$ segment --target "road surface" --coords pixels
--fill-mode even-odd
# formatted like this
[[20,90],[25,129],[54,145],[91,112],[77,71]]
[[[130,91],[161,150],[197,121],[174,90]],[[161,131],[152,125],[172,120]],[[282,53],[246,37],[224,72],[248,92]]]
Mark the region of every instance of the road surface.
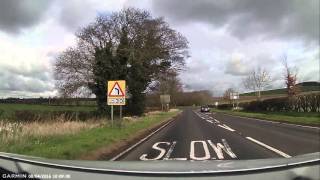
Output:
[[112,160],[140,160],[144,161],[153,160],[231,160],[240,159],[238,160],[269,158],[288,158],[292,156],[320,151],[320,129],[273,122],[261,120],[231,116],[218,113],[202,113],[198,110],[190,109],[185,109],[180,116],[145,140],[135,147],[130,150],[123,152],[121,156],[118,156]]

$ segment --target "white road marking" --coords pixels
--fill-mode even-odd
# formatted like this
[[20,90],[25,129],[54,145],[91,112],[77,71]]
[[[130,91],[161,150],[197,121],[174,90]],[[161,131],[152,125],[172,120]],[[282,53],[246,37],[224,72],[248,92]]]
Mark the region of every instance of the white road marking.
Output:
[[290,158],[291,156],[281,151],[274,148],[259,141],[250,137],[245,137],[251,141],[256,143],[276,153],[286,158]]
[[163,160],[169,160],[171,154],[176,144],[176,141],[173,141],[170,147],[165,156]]
[[226,152],[229,156],[230,154],[230,157],[235,158],[237,157],[232,151],[230,147],[225,139],[222,139],[222,141],[224,145],[225,149],[226,147]]
[[[210,159],[210,155],[208,147],[205,141],[191,141],[190,146],[190,159],[195,160],[206,160]],[[203,146],[204,152],[205,150],[205,155],[202,157],[196,157],[195,154],[195,143],[201,143]]]
[[186,161],[188,159],[186,158],[171,158],[167,160],[175,160]]
[[159,142],[155,143],[152,147],[152,148],[157,150],[160,151],[159,155],[157,157],[153,158],[146,158],[147,154],[143,154],[140,156],[140,160],[146,161],[149,160],[158,160],[164,156],[166,152],[166,149],[159,147],[158,146],[159,144],[163,144],[170,145],[170,142]]
[[205,120],[208,121],[206,122],[213,123],[213,121],[211,120]]
[[[210,140],[200,141],[202,140],[195,141],[191,141],[190,144],[190,152],[189,156],[191,161],[193,160],[197,160],[197,161],[201,160],[218,159],[225,159],[224,153],[232,158],[237,158],[237,157],[232,151],[230,147],[225,139],[222,139],[222,143],[218,143],[216,144],[214,143]],[[153,158],[147,158],[148,154],[147,153],[143,154],[139,157],[139,159],[144,161],[165,160],[187,160],[187,158],[183,157],[171,157],[175,147],[176,147],[177,141],[172,141],[174,142],[158,142],[154,144],[153,143],[152,149],[157,150],[158,152],[157,156]],[[201,154],[204,150],[204,155],[199,157],[198,155],[197,157],[197,152]],[[213,150],[214,154],[211,154],[209,150],[210,146]],[[196,147],[197,142],[198,143],[202,144],[202,148],[200,144]],[[207,144],[208,142],[209,146]]]
[[216,119],[213,120],[217,123],[219,123],[221,122]]
[[233,152],[225,139],[222,139],[223,145],[221,143],[217,143],[217,145],[214,144],[211,140],[207,140],[209,144],[213,149],[216,152],[218,159],[224,159],[224,156],[222,150],[228,154],[231,158],[237,158],[237,157]]
[[213,149],[217,155],[218,159],[224,159],[224,158],[221,148],[219,148],[212,143],[211,140],[207,140],[209,144]]
[[111,159],[110,160],[110,161],[114,161],[124,155],[124,154],[128,152],[140,144],[145,141],[153,135],[155,134],[162,129],[172,122],[174,120],[171,120],[169,121],[160,127],[156,130],[149,134],[149,135],[142,139],[138,142],[133,145],[120,153],[116,156]]
[[234,130],[235,132],[235,130],[224,124],[222,125],[218,125],[218,126],[233,132]]

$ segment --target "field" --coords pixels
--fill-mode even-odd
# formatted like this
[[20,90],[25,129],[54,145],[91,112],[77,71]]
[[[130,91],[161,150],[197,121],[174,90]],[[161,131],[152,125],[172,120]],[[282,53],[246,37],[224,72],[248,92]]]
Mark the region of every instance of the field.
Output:
[[[320,91],[320,83],[316,82],[305,82],[298,84],[301,93],[311,92],[315,92]],[[261,91],[261,96],[270,96],[275,95],[277,96],[282,95],[286,95],[286,89],[282,88],[283,89],[275,89],[271,90]],[[241,96],[254,96],[256,95],[255,92],[249,92],[251,93],[245,93],[239,95]]]
[[43,105],[23,104],[0,104],[0,120],[3,119],[13,119],[13,117],[16,111],[28,111],[47,112],[56,112],[63,111],[82,112],[89,112],[97,110],[95,106],[65,106],[47,105]]

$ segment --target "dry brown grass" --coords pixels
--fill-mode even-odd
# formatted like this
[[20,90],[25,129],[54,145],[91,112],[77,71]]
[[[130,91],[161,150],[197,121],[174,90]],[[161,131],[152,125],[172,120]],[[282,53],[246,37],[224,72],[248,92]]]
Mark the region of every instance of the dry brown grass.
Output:
[[96,121],[90,121],[83,122],[75,121],[56,122],[48,123],[38,123],[36,122],[25,124],[22,129],[22,133],[26,135],[43,136],[59,135],[70,134],[74,134],[82,130],[95,128],[100,126],[103,125],[103,121],[94,120]]
[[[164,111],[156,110],[154,111],[150,111],[144,114],[147,115],[151,115],[158,114]],[[179,109],[170,109],[169,112],[175,112],[179,111]]]
[[25,138],[33,136],[34,137],[43,137],[48,136],[59,135],[74,134],[80,132],[78,131],[86,130],[102,126],[106,124],[106,120],[89,120],[84,122],[80,121],[63,121],[60,119],[55,121],[49,122],[42,122],[20,123],[16,123],[5,121],[0,121],[0,142],[5,143],[21,140]]

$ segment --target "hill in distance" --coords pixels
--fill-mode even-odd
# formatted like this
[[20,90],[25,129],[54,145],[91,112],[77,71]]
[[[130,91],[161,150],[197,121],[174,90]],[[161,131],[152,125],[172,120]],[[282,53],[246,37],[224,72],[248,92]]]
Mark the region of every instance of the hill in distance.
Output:
[[[308,82],[304,82],[297,84],[300,88],[300,91],[303,92],[320,91],[320,82],[312,81]],[[286,88],[283,88],[279,89],[275,89],[271,90],[261,91],[261,95],[277,95],[286,94]],[[241,96],[255,96],[255,92],[248,92],[250,93],[245,93],[239,95]]]

